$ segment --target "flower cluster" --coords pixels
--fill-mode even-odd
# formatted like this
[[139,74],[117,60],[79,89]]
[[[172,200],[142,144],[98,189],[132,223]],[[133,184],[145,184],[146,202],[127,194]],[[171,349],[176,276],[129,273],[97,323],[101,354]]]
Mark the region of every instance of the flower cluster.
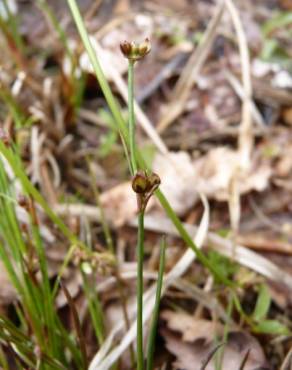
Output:
[[137,193],[138,207],[140,211],[144,211],[148,202],[148,201],[154,192],[159,186],[161,182],[160,178],[157,174],[153,173],[149,175],[144,171],[138,171],[132,180],[132,187],[135,193]]
[[131,42],[125,41],[120,44],[120,48],[124,56],[131,61],[135,62],[136,61],[141,59],[150,52],[151,48],[150,42],[149,39],[145,39],[145,41],[141,43],[137,44],[135,42]]

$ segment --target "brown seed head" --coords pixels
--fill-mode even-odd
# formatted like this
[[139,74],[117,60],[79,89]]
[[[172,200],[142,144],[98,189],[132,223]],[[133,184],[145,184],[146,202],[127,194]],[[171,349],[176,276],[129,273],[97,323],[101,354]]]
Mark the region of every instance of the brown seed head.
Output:
[[144,172],[140,171],[136,173],[132,180],[132,187],[134,191],[135,192],[139,194],[143,194],[147,192],[149,187],[149,182],[148,178],[145,174]]
[[151,50],[151,46],[150,41],[147,37],[145,40],[145,41],[140,44],[139,45],[139,51],[140,55],[144,56],[143,57],[148,54]]
[[160,185],[161,181],[159,176],[155,173],[153,173],[148,177],[149,181],[151,188],[157,187],[156,188]]
[[126,58],[132,61],[136,61],[141,59],[150,52],[151,48],[151,44],[148,38],[143,42],[137,45],[135,42],[131,42],[125,41],[120,44],[120,48],[122,52]]
[[121,43],[120,44],[120,48],[125,57],[128,57],[130,55],[131,51],[132,48],[130,43],[126,40]]

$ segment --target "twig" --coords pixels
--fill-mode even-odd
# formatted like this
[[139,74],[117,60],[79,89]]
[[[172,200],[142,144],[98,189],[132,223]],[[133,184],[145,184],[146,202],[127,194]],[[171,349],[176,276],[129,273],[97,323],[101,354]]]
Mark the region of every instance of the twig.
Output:
[[240,155],[238,167],[234,169],[230,186],[229,208],[232,232],[233,254],[235,254],[236,240],[238,234],[240,221],[240,195],[238,187],[239,175],[242,170],[246,170],[250,167],[253,144],[254,139],[252,129],[251,103],[252,91],[252,87],[250,73],[250,66],[249,53],[246,36],[237,10],[232,0],[224,0],[234,26],[237,37],[241,61],[242,79],[244,93],[243,98],[241,123],[239,128],[238,149]]
[[200,72],[203,65],[208,55],[216,34],[216,31],[222,16],[224,8],[224,4],[222,1],[218,6],[216,11],[206,30],[201,43],[193,53],[190,58],[183,72],[174,89],[173,98],[171,103],[167,110],[167,112],[160,121],[158,125],[158,132],[164,131],[179,115],[182,111],[191,89]]

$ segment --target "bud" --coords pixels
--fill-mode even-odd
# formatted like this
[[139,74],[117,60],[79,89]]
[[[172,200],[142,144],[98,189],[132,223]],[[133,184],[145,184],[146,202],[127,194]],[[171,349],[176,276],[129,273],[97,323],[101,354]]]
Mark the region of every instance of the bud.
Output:
[[141,56],[142,54],[142,58],[143,57],[148,54],[151,50],[151,46],[150,41],[147,37],[140,45],[139,43],[139,52]]
[[151,48],[150,40],[147,37],[143,43],[137,44],[135,42],[131,42],[125,41],[120,44],[120,48],[125,57],[130,60],[135,62],[136,61],[141,59],[150,52]]
[[125,40],[124,42],[120,43],[120,48],[125,57],[128,57],[129,56],[131,52],[132,46],[129,42]]
[[155,189],[159,186],[161,182],[160,178],[157,174],[153,173],[148,177],[148,179],[151,189],[152,189],[156,188]]
[[149,188],[149,182],[148,178],[143,171],[138,171],[132,180],[132,187],[134,191],[135,192],[139,194],[143,194],[147,192]]

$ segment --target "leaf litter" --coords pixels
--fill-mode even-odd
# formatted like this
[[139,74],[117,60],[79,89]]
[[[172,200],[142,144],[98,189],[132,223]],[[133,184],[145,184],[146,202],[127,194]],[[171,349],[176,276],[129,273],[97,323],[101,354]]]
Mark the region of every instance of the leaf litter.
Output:
[[[162,329],[162,334],[166,341],[166,346],[177,358],[173,364],[173,369],[200,370],[202,364],[217,343],[223,342],[224,352],[222,366],[224,370],[238,369],[245,354],[249,349],[250,352],[246,364],[246,369],[252,370],[259,369],[269,369],[264,353],[259,343],[253,336],[246,332],[230,327],[228,331],[227,339],[223,340],[224,325],[219,322],[208,320],[197,319],[193,316],[183,312],[163,311],[161,315],[166,322],[167,329]],[[216,356],[213,357],[205,369],[211,370],[216,368]]]
[[[110,68],[105,68],[111,63],[120,75],[125,74],[125,64],[117,46],[124,39],[152,37],[154,52],[146,63],[137,67],[137,88],[141,110],[154,128],[169,113],[174,102],[180,101],[179,109],[170,118],[171,124],[159,132],[159,144],[152,165],[162,180],[161,188],[176,212],[186,224],[197,222],[202,211],[199,194],[203,194],[209,199],[211,207],[210,228],[204,245],[228,256],[230,260],[246,267],[232,277],[243,282],[243,291],[238,294],[247,313],[252,309],[259,282],[270,286],[272,304],[267,315],[269,320],[279,320],[291,329],[290,269],[291,233],[291,72],[286,56],[291,54],[289,32],[278,23],[268,36],[262,30],[262,24],[274,19],[274,11],[284,12],[292,8],[287,1],[254,2],[235,2],[250,50],[253,96],[246,96],[246,84],[241,79],[242,66],[232,22],[236,23],[236,13],[231,20],[225,9],[211,36],[209,46],[199,55],[204,62],[193,71],[193,63],[187,63],[200,45],[209,19],[216,19],[216,6],[211,2],[167,2],[158,0],[138,5],[138,13],[132,12],[132,3],[118,0],[116,6],[103,1],[94,9],[89,2],[84,0],[79,2],[87,15],[87,24],[94,41],[104,49],[104,66],[118,98],[124,99]],[[123,279],[129,312],[135,289],[135,261],[133,227],[136,214],[136,200],[126,179],[121,144],[118,139],[108,140],[109,148],[104,158],[100,157],[97,149],[109,134],[99,109],[107,109],[83,49],[71,25],[65,3],[49,2],[65,30],[78,65],[74,79],[83,78],[79,86],[67,72],[63,77],[65,54],[56,37],[52,36],[35,5],[30,1],[17,4],[21,22],[21,30],[29,45],[35,48],[33,62],[27,63],[20,54],[11,54],[26,77],[21,77],[12,62],[1,56],[1,82],[6,93],[13,87],[9,99],[17,104],[24,119],[22,128],[15,127],[14,118],[1,100],[1,113],[4,128],[22,142],[22,157],[28,172],[52,205],[83,240],[95,250],[104,252],[107,247],[101,231],[101,207],[113,233],[122,276],[133,276]],[[182,285],[168,288],[162,302],[159,337],[165,341],[158,350],[163,354],[163,361],[157,356],[158,362],[171,364],[176,369],[197,369],[224,334],[224,324],[211,318],[212,308],[204,309],[198,317],[187,312],[194,312],[201,303],[188,296]],[[222,370],[237,370],[249,348],[245,369],[278,369],[291,348],[291,339],[278,337],[279,343],[274,346],[270,336],[253,333],[244,318],[233,315],[238,327],[231,326],[224,346]],[[146,220],[147,235],[145,268],[150,268],[145,285],[155,276],[155,253],[160,233],[168,233],[169,252],[174,250],[172,267],[185,250],[185,246],[164,223],[165,218],[156,200],[152,200]],[[90,345],[92,360],[98,351],[86,312],[79,269],[86,261],[78,253],[64,273],[67,289],[80,310]],[[41,228],[52,278],[56,278],[69,247],[39,208]],[[114,330],[116,321],[123,321],[121,301],[115,278],[98,273],[93,269],[89,269],[92,279],[100,291],[102,304],[106,312],[112,312],[112,325],[107,331]],[[250,115],[255,122],[247,137],[252,140],[248,166],[242,168],[239,147],[241,104],[251,97],[258,116],[250,108]],[[231,185],[235,175],[238,185],[234,195],[240,202],[236,235],[231,238],[227,203],[230,199]],[[1,264],[1,284],[0,306],[4,310],[18,299]],[[184,271],[184,279],[196,285],[208,280],[208,275],[195,261]],[[95,204],[86,164],[88,159],[102,169],[102,177],[97,170],[94,179],[100,191],[99,205]],[[73,109],[72,101],[78,101],[77,91],[85,92],[79,104],[89,115]],[[60,310],[69,310],[64,295],[60,291],[56,303]],[[233,243],[258,250],[253,254],[240,246],[232,252]],[[191,66],[189,73],[196,77],[189,81],[184,72],[187,65]],[[130,340],[123,326],[118,338]],[[138,131],[139,142],[147,141],[140,127]],[[187,91],[186,97],[173,95],[173,91]],[[27,222],[23,212],[17,212],[20,222]],[[121,361],[125,369],[130,367],[127,357]],[[80,225],[85,217],[89,230]],[[215,297],[217,284],[209,293]],[[255,201],[256,207],[248,200],[251,195]],[[206,369],[215,368],[212,360]],[[226,307],[225,299],[221,297],[221,304]],[[170,67],[165,74],[165,64]],[[155,227],[147,222],[152,219]],[[272,49],[270,40],[276,43]],[[249,276],[251,269],[257,272]]]

